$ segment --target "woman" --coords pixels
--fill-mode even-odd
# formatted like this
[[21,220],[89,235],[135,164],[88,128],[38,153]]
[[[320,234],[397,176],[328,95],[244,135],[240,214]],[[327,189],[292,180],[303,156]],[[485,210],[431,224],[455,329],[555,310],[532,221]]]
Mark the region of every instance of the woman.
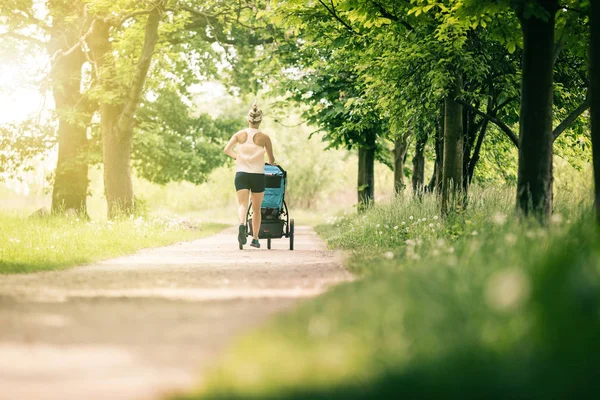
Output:
[[[258,130],[262,120],[262,112],[255,101],[249,112],[248,117],[249,128],[240,131],[234,134],[224,149],[225,153],[236,160],[236,167],[235,186],[237,190],[239,226],[238,239],[240,246],[245,245],[247,235],[245,221],[246,211],[248,207],[249,196],[251,193],[253,215],[252,222],[253,239],[250,246],[260,248],[258,237],[261,223],[261,206],[265,188],[264,161],[265,150],[270,164],[275,164],[270,136]],[[232,147],[238,145],[235,152]]]

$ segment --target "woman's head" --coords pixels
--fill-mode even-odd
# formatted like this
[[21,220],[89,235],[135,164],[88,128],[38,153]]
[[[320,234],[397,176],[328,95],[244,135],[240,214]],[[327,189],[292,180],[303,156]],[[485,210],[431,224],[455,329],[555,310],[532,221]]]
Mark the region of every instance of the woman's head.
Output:
[[251,127],[253,127],[257,128],[260,124],[262,120],[262,112],[259,108],[257,103],[256,100],[248,113],[248,121]]

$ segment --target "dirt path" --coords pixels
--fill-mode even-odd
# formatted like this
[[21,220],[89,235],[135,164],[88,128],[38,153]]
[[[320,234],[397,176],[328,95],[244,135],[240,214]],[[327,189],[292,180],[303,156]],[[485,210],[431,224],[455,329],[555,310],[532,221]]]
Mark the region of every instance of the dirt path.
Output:
[[290,308],[300,299],[319,294],[331,285],[350,279],[336,254],[326,250],[322,242],[310,228],[299,227],[296,234],[295,252],[287,250],[288,240],[273,240],[273,248],[237,250],[236,229],[230,229],[218,235],[188,243],[144,251],[134,255],[60,272],[0,276],[0,400],[88,400],[155,399],[168,392],[187,388],[198,382],[200,371],[211,363],[234,337],[258,325],[274,313]]

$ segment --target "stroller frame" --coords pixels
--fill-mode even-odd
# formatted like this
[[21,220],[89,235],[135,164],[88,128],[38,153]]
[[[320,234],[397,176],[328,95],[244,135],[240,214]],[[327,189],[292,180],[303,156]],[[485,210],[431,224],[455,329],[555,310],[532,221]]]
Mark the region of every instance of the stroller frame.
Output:
[[[288,208],[285,199],[285,191],[287,184],[287,173],[282,167],[275,165],[265,164],[265,174],[268,178],[272,177],[281,178],[274,180],[279,182],[279,186],[276,186],[271,183],[271,179],[267,179],[267,183],[265,189],[265,197],[261,206],[261,224],[258,237],[261,239],[267,239],[267,248],[271,249],[271,239],[289,238],[289,249],[294,251],[294,219],[290,217]],[[252,203],[250,202],[246,215],[246,228],[247,236],[253,235],[252,228]],[[281,203],[277,202],[276,207],[264,207],[267,202],[267,194],[281,199]],[[244,248],[241,244],[240,250]],[[266,204],[270,206],[275,204]]]

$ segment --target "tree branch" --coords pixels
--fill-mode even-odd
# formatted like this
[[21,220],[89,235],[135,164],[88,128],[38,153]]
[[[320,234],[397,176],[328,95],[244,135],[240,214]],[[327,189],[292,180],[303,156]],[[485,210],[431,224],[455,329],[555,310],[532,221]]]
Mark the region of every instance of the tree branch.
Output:
[[372,3],[376,5],[380,12],[382,17],[386,18],[399,23],[404,26],[404,27],[410,31],[413,31],[414,29],[409,23],[388,11],[384,6],[377,1],[372,1],[374,2]]
[[469,103],[465,101],[460,99],[456,99],[455,101],[472,110],[472,111],[485,118],[499,127],[509,138],[514,145],[518,148],[519,146],[518,136],[502,121],[496,117],[493,116],[481,111],[474,107]]
[[589,94],[581,105],[580,105],[574,110],[554,129],[553,134],[553,139],[554,141],[567,129],[576,121],[583,112],[589,108],[591,103]]
[[501,103],[496,107],[493,110],[494,114],[496,113],[507,105],[513,101],[518,99],[518,97],[512,97],[507,99]]
[[354,31],[354,29],[339,16],[335,10],[334,6],[332,1],[332,8],[330,9],[322,0],[318,0],[329,13],[347,29],[350,33],[355,34],[357,35],[358,33]]
[[127,134],[119,139],[124,140],[129,140],[132,129],[134,113],[138,106],[150,66],[155,48],[159,38],[158,29],[163,10],[164,0],[163,0],[150,10],[146,25],[143,49],[137,65],[136,71],[128,93],[127,98],[117,124],[117,129],[120,134]]
[[[126,21],[132,18],[134,18],[141,15],[146,15],[150,14],[151,10],[141,10],[133,12],[132,12],[122,17],[119,21],[115,22],[113,22],[112,26],[118,27],[122,26]],[[109,21],[104,21],[109,23],[111,22]]]
[[90,24],[88,31],[78,40],[79,41],[66,51],[61,49],[57,50],[52,56],[50,60],[50,65],[54,65],[60,57],[68,56],[78,49],[84,45],[87,38],[93,31],[95,22],[95,18]]

